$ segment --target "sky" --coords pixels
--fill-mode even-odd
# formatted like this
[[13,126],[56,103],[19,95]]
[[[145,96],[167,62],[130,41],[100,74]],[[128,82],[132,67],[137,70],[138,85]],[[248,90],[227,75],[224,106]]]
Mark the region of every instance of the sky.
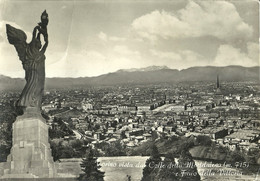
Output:
[[90,77],[116,71],[120,69],[141,68],[149,66],[167,66],[173,69],[184,69],[195,66],[219,66],[238,65],[248,67],[259,66],[259,5],[257,0],[235,0],[231,1],[217,0],[160,0],[93,0],[89,1],[71,0],[49,0],[45,1],[35,0],[0,0],[0,74],[12,77],[24,77],[24,71],[14,47],[7,42],[5,25],[10,24],[24,31],[27,35],[27,44],[31,41],[32,30],[40,20],[41,13],[46,9],[49,16],[48,32],[49,36],[49,45],[46,52],[46,77]]

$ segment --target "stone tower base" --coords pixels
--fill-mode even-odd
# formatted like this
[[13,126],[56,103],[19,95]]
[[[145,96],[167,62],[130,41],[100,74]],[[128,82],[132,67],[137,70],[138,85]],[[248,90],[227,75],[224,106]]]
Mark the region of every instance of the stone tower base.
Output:
[[56,171],[51,152],[49,141],[48,130],[48,126],[43,119],[40,114],[31,114],[27,113],[22,116],[18,116],[16,120],[13,124],[13,141],[10,155],[7,158],[7,162],[4,163],[4,169],[3,173],[2,178],[50,178],[56,176]]

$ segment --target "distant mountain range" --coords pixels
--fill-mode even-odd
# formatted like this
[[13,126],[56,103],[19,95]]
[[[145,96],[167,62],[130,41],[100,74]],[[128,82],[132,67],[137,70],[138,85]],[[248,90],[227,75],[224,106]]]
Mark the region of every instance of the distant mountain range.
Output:
[[[193,67],[186,69],[181,70],[171,69],[165,66],[152,66],[148,67],[139,69],[123,69],[115,72],[93,77],[69,78],[46,78],[46,88],[60,88],[79,87],[83,87],[99,85],[107,85],[130,84],[141,84],[164,83],[190,82],[197,81],[215,81],[218,74],[221,81],[252,81],[259,82],[260,78],[260,67],[247,67],[237,66],[215,67],[211,66],[201,67]],[[24,85],[25,80],[21,78],[11,78],[0,74],[0,90],[22,89]]]
[[153,71],[165,69],[170,69],[169,67],[165,66],[148,66],[150,67],[140,68],[125,69],[121,69],[116,72],[138,72],[136,71],[140,72],[140,71],[142,72]]

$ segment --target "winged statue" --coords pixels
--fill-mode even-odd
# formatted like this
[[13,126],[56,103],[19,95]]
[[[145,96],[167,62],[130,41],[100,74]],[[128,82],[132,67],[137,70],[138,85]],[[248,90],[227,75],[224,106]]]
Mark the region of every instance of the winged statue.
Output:
[[[28,43],[26,42],[27,38],[25,32],[12,26],[8,24],[6,26],[6,31],[8,40],[10,44],[14,45],[15,48],[22,63],[23,67],[25,71],[25,77],[26,83],[18,101],[16,102],[16,106],[20,108],[24,111],[28,108],[36,108],[40,111],[41,110],[42,98],[44,89],[45,79],[45,52],[47,48],[48,44],[48,36],[47,29],[48,19],[48,15],[46,11],[44,11],[41,17],[41,21],[33,30],[32,36],[32,40]],[[44,44],[42,47],[41,40],[41,34],[44,38]]]

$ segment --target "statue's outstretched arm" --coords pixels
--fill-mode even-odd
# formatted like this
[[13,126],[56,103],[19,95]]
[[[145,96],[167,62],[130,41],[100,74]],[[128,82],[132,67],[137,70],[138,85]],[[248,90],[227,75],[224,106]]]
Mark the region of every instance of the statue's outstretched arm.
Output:
[[48,38],[46,38],[45,43],[41,50],[41,54],[42,52],[44,54],[47,48],[48,44]]
[[36,38],[37,30],[39,31],[39,26],[36,26],[33,31],[32,38],[33,39],[35,39]]
[[37,28],[35,27],[33,31],[32,37],[32,41],[36,36]]

